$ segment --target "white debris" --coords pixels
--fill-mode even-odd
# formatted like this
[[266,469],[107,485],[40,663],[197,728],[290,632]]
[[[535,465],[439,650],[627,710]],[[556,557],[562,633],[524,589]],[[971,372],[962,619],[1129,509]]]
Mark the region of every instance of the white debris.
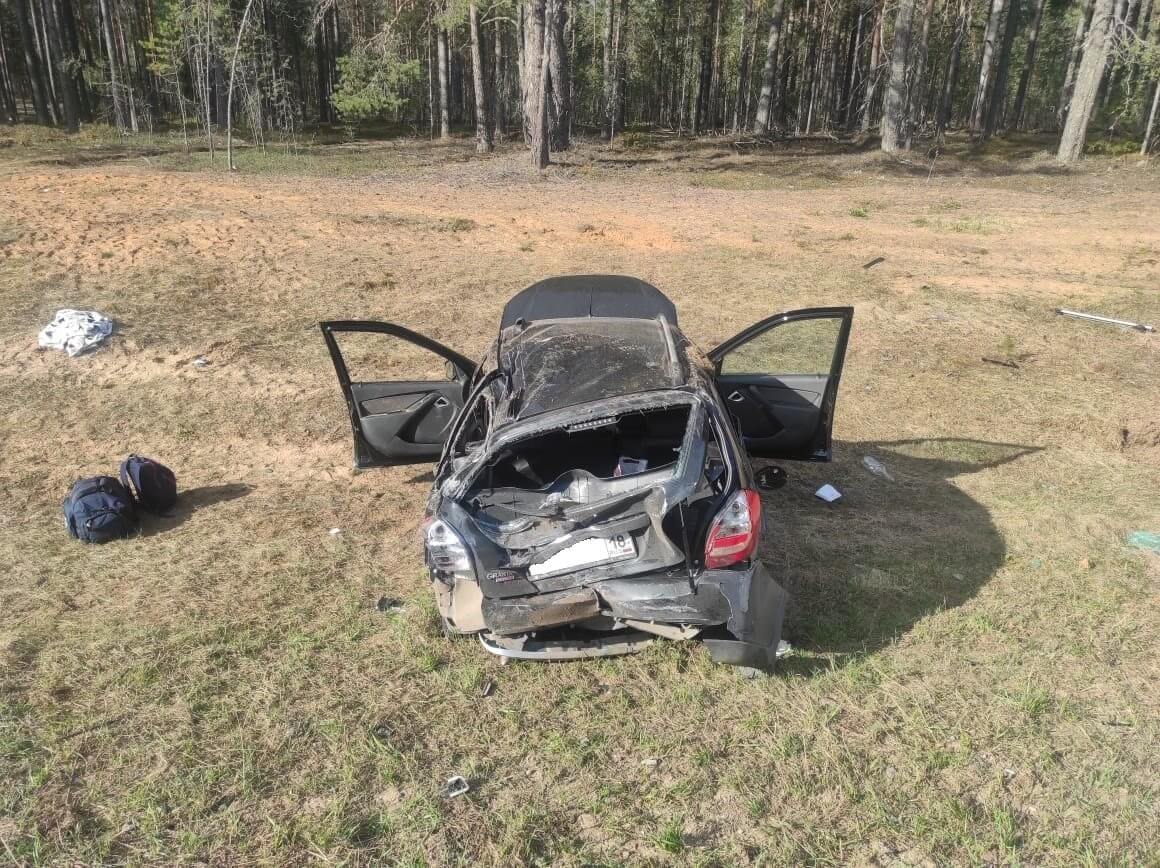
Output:
[[62,309],[57,311],[51,322],[42,329],[38,337],[38,346],[45,348],[63,349],[69,356],[73,357],[100,343],[113,332],[113,322],[99,312],[69,309]]
[[864,456],[862,463],[864,467],[873,474],[893,482],[894,480],[888,469],[883,463],[872,456]]
[[202,356],[198,356],[191,361],[191,365],[197,368],[203,368],[209,365],[211,363],[207,359]]
[[341,534],[341,529],[337,527],[329,529],[329,533],[332,537]]
[[815,492],[816,496],[828,503],[833,503],[842,497],[841,493],[833,486],[829,484],[825,484]]

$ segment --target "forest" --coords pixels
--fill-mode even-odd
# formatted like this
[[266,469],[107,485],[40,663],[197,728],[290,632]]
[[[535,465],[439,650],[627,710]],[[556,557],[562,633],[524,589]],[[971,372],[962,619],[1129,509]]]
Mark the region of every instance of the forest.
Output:
[[1076,161],[1091,134],[1147,154],[1155,145],[1160,85],[1160,25],[1155,0],[495,0],[95,0],[0,0],[0,119],[77,129],[83,123],[104,122],[126,133],[163,128],[212,147],[223,134],[263,146],[329,124],[352,135],[372,126],[396,134],[449,138],[454,130],[474,131],[478,150],[487,152],[498,138],[523,136],[538,167],[579,136],[613,137],[643,128],[694,136],[722,134],[760,138],[874,134],[888,153],[938,146],[947,130],[963,130],[978,140],[1020,129],[1057,132],[1059,160]]

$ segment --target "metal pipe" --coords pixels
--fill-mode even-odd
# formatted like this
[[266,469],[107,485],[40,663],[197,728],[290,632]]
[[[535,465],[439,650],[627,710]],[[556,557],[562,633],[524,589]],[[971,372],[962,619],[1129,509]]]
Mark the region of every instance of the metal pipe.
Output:
[[1090,321],[1121,326],[1133,329],[1137,331],[1151,333],[1155,331],[1154,326],[1129,321],[1112,318],[1094,314],[1060,308],[1055,311],[1057,314]]

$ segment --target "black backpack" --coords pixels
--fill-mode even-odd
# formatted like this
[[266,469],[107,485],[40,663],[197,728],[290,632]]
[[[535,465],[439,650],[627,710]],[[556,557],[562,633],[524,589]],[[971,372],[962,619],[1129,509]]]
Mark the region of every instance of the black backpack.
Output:
[[174,508],[177,500],[177,487],[175,475],[169,468],[152,459],[131,454],[120,465],[120,478],[125,488],[132,492],[139,507],[148,512],[159,515],[166,514]]
[[103,543],[126,537],[136,529],[137,519],[133,498],[119,480],[109,476],[97,476],[79,480],[73,484],[62,506],[67,531],[72,538],[92,543]]

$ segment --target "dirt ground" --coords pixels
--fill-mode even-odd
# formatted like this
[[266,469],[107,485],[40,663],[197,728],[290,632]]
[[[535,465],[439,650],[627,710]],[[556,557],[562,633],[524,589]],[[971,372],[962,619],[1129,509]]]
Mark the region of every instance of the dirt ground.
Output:
[[[1160,346],[1156,336],[1057,318],[1060,305],[1160,324],[1160,166],[1102,158],[1065,173],[1034,150],[895,161],[825,145],[747,154],[720,142],[623,150],[586,146],[541,177],[510,149],[480,161],[463,144],[371,146],[299,162],[244,154],[239,175],[179,154],[26,147],[0,152],[0,848],[11,862],[533,864],[737,864],[1150,863],[1158,858],[1160,558],[1124,544],[1132,530],[1160,530]],[[423,465],[354,474],[346,413],[316,323],[333,317],[396,321],[475,357],[484,351],[508,297],[544,275],[622,272],[652,281],[676,301],[683,329],[704,348],[781,309],[852,302],[857,310],[837,412],[834,464],[789,467],[790,485],[764,496],[768,523],[761,556],[795,597],[786,632],[797,649],[774,678],[744,681],[693,644],[658,644],[633,657],[575,664],[501,666],[473,642],[443,639],[424,580],[416,531],[431,478]],[[108,472],[131,450],[173,466],[184,494],[175,517],[146,520],[140,538],[97,548],[66,540],[58,505],[73,478]],[[96,308],[118,322],[106,347],[75,359],[36,348],[36,332],[59,307]],[[370,375],[404,376],[412,357],[385,343],[362,354]],[[471,782],[470,793],[449,800],[440,787],[454,773]],[[826,481],[845,493],[832,507],[811,496]],[[884,461],[894,481],[866,472],[864,455]]]

